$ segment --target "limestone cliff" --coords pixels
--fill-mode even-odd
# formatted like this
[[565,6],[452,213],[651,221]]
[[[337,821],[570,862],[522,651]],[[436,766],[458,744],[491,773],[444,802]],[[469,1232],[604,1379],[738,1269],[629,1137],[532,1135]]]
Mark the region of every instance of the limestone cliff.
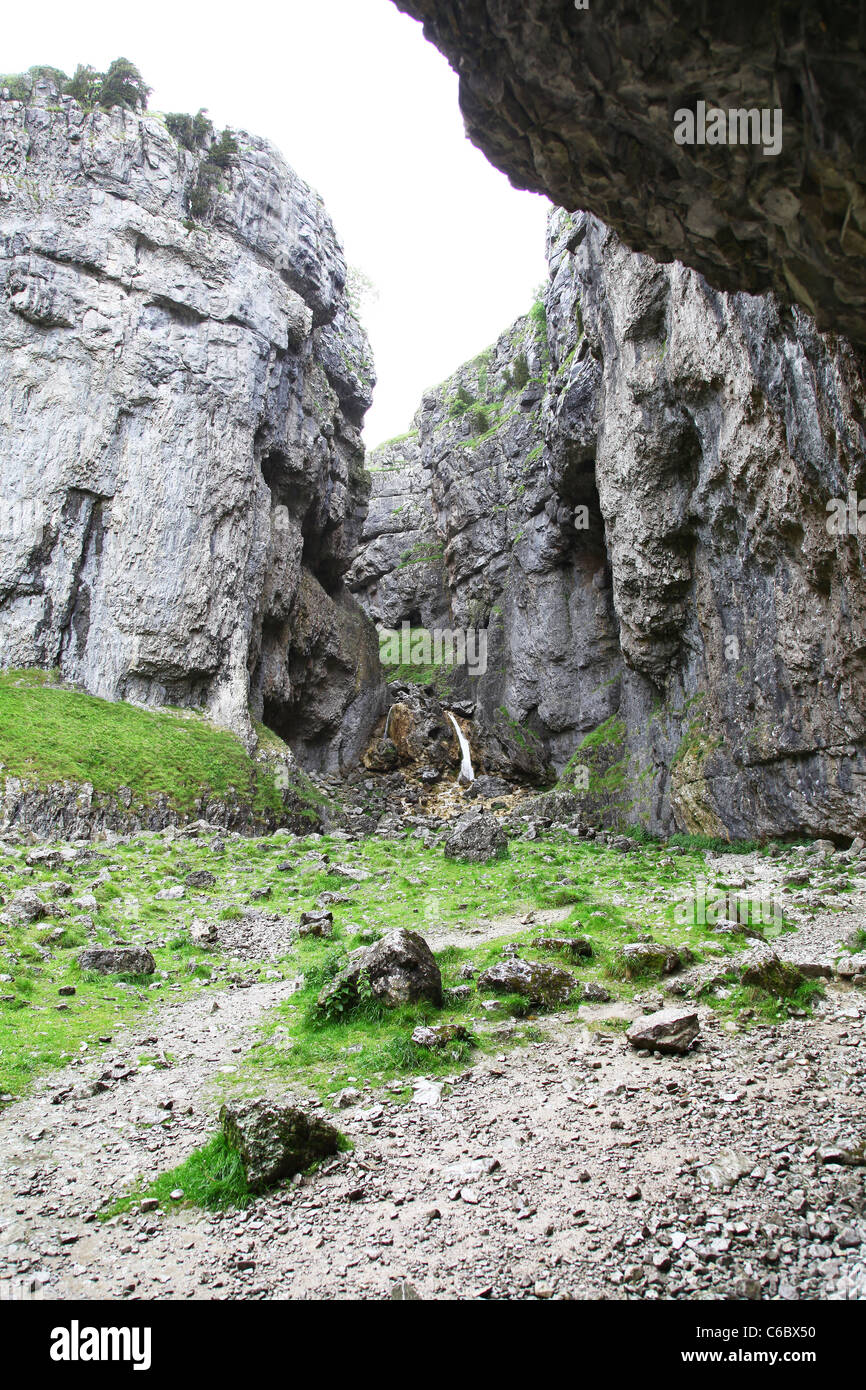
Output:
[[375,636],[341,583],[364,508],[361,431],[374,376],[366,340],[348,305],[344,257],[322,201],[265,141],[243,133],[206,216],[193,221],[188,210],[203,158],[179,146],[160,117],[117,108],[88,112],[41,79],[27,102],[0,99],[0,485],[3,501],[0,550],[0,661],[3,665],[59,667],[65,677],[106,698],[204,707],[217,721],[249,734],[249,712],[264,718],[316,766],[353,762],[364,745],[380,699]]
[[[550,281],[543,306],[421,404],[415,436],[388,451],[387,468],[373,478],[374,500],[351,579],[369,613],[392,626],[403,619],[480,625],[489,629],[489,672],[471,685],[476,703],[476,738],[489,766],[538,773],[546,760],[568,779],[586,778],[588,803],[601,816],[745,838],[757,833],[852,835],[866,828],[866,593],[862,534],[832,534],[826,504],[864,490],[864,388],[857,360],[844,341],[821,336],[801,310],[781,308],[774,299],[716,292],[695,272],[630,253],[595,217],[556,213],[550,227]],[[394,470],[397,450],[403,451],[405,474]]]
[[[614,228],[632,249],[691,265],[724,291],[773,292],[811,312],[822,329],[833,328],[861,345],[866,343],[866,147],[864,139],[864,93],[866,89],[866,11],[852,0],[785,0],[775,3],[644,0],[558,0],[394,0],[399,9],[425,22],[425,33],[445,53],[460,76],[460,100],[469,136],[517,186],[545,192],[559,205],[589,209]],[[696,135],[692,144],[674,139],[676,112],[698,113],[700,104],[725,111],[779,112],[781,147],[767,155],[749,122],[749,141],[720,144]]]

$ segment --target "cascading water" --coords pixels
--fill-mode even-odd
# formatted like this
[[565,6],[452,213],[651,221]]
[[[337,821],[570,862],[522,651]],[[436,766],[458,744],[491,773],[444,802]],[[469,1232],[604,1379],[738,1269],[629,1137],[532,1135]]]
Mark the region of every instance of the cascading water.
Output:
[[467,783],[471,783],[476,779],[472,763],[470,747],[467,739],[452,712],[445,711],[453,726],[458,740],[462,758],[459,780]]
[[390,721],[394,706],[392,704],[388,710],[384,731],[383,738],[387,739],[389,735]]

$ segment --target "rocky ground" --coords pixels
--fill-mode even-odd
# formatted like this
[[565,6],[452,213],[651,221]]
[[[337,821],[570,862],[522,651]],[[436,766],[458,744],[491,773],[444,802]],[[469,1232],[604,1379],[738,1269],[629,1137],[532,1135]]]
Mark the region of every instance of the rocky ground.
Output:
[[[480,1046],[455,1066],[366,1076],[360,1043],[357,1077],[333,1071],[330,1086],[265,1072],[258,1083],[252,1061],[264,1020],[291,1002],[301,986],[298,938],[283,951],[280,967],[237,973],[244,956],[274,962],[274,914],[219,920],[227,959],[190,993],[181,990],[82,1049],[69,1065],[42,1078],[0,1115],[0,1281],[29,1280],[48,1296],[66,1298],[382,1298],[417,1295],[422,1298],[858,1299],[866,1297],[863,1056],[866,1002],[854,950],[866,921],[866,860],[820,846],[703,858],[705,873],[779,897],[794,928],[773,945],[811,977],[823,976],[823,994],[769,1022],[760,1009],[725,1012],[725,983],[713,995],[696,993],[700,983],[735,965],[755,943],[739,938],[717,963],[708,937],[695,942],[697,964],[635,989],[608,973],[611,1001],[515,1017],[478,993],[467,1004]],[[239,1209],[213,1211],[143,1197],[103,1219],[136,1179],[170,1171],[213,1135],[226,1090],[258,1086],[270,1094],[291,1095],[335,1122],[355,1147]],[[569,909],[538,906],[485,915],[474,898],[470,911],[421,927],[442,962],[455,952],[526,950],[531,933],[568,930]],[[526,826],[509,851],[575,860],[593,853],[598,892],[609,855],[623,877],[608,880],[606,901],[648,905],[650,894],[635,887],[655,850],[562,844],[555,831]],[[699,1014],[700,1038],[685,1056],[635,1051],[624,1034],[628,1022],[686,997]],[[327,842],[332,872],[339,853],[357,877],[347,842]],[[463,865],[463,883],[489,873],[486,865]],[[362,918],[363,881],[347,911]],[[296,863],[324,849],[299,843]],[[370,903],[382,894],[373,869]]]

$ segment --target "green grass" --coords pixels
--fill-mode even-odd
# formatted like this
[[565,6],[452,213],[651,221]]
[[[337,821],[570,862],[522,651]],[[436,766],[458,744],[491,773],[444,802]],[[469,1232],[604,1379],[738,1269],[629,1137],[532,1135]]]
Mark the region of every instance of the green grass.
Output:
[[8,671],[0,675],[0,760],[6,775],[21,777],[39,786],[64,781],[90,783],[96,792],[115,793],[121,788],[134,789],[136,803],[149,803],[162,793],[177,810],[191,811],[203,795],[223,800],[236,795],[249,801],[257,811],[279,812],[282,803],[273,777],[257,765],[236,736],[212,725],[199,714],[144,710],[124,702],[110,702],[61,687],[46,672]]
[[[205,1144],[192,1152],[184,1162],[161,1175],[148,1185],[138,1184],[127,1194],[99,1212],[99,1220],[106,1221],[129,1210],[147,1198],[156,1198],[161,1208],[196,1207],[212,1211],[246,1207],[254,1197],[249,1188],[240,1156],[230,1148],[222,1132],[218,1132]],[[184,1198],[172,1200],[171,1193],[182,1190]]]
[[[20,1096],[36,1078],[104,1045],[98,1040],[145,1019],[154,1006],[207,989],[215,995],[237,977],[304,978],[303,988],[266,1016],[260,1036],[225,1087],[256,1087],[269,1078],[328,1096],[355,1077],[375,1085],[417,1074],[448,1076],[480,1051],[504,1046],[490,1025],[535,1014],[522,999],[498,998],[496,1010],[486,1012],[473,984],[468,999],[448,997],[441,1012],[428,1005],[383,1012],[369,1001],[343,1018],[322,1019],[313,1008],[320,988],[347,952],[397,927],[411,927],[427,938],[456,934],[460,939],[437,952],[445,987],[463,984],[459,969],[470,962],[478,972],[500,958],[506,940],[521,942],[525,959],[551,960],[571,970],[580,981],[605,983],[617,998],[630,999],[640,983],[617,978],[619,948],[650,932],[654,940],[722,960],[745,944],[697,926],[676,925],[673,909],[706,880],[708,895],[724,886],[696,847],[672,856],[663,843],[650,842],[628,855],[553,829],[535,840],[511,839],[507,858],[480,865],[445,859],[439,847],[426,848],[410,834],[348,842],[332,836],[295,838],[281,832],[256,838],[226,837],[222,851],[214,854],[209,840],[145,834],[56,869],[26,866],[27,845],[0,850],[4,899],[25,886],[36,890],[47,905],[47,916],[28,926],[0,927],[0,973],[13,977],[0,985],[0,1093]],[[293,923],[329,889],[345,900],[332,904],[334,938],[289,940],[280,959],[235,958],[225,946],[205,950],[192,944],[189,927],[197,916],[230,929],[254,903],[255,891],[270,888],[266,909]],[[79,949],[90,941],[110,945],[120,941],[147,945],[157,961],[157,975],[146,981],[83,976],[75,962]],[[410,1039],[415,1025],[431,1022],[462,1022],[476,1038],[440,1052],[417,1047]],[[593,957],[575,962],[568,953],[543,954],[530,945],[536,936],[576,936],[590,939]],[[213,887],[187,890],[181,900],[158,900],[157,893],[205,867],[217,877]],[[330,870],[337,864],[365,869],[371,877],[354,887]],[[559,909],[563,919],[551,924],[521,923],[521,915],[541,909]],[[80,913],[71,900],[93,893],[92,928],[74,920]],[[470,928],[486,921],[490,938],[473,939]],[[75,986],[74,997],[58,995],[64,985]],[[71,895],[57,896],[55,884],[66,884]],[[376,785],[366,793],[376,808]],[[527,1037],[522,1022],[513,1041]]]
[[702,992],[702,999],[725,1019],[734,1021],[743,1026],[766,1024],[774,1025],[783,1023],[795,1015],[812,1015],[815,1000],[824,996],[824,986],[821,980],[806,979],[791,996],[780,997],[758,988],[733,983],[716,994],[711,988]]

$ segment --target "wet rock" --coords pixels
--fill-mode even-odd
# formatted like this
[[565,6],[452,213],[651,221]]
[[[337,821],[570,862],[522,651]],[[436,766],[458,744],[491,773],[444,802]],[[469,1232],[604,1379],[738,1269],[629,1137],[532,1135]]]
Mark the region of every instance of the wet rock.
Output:
[[554,1007],[566,1003],[577,985],[575,978],[567,971],[545,963],[527,962],[514,957],[497,963],[483,972],[478,979],[478,991],[489,990],[503,994],[519,994],[538,1006]]
[[508,849],[507,837],[495,816],[478,811],[468,813],[449,825],[446,835],[444,849],[446,857],[482,863],[506,856]]
[[647,1049],[664,1053],[685,1054],[700,1032],[697,1012],[672,1008],[647,1015],[636,1021],[627,1030],[626,1037],[631,1046],[637,1049]]
[[340,1132],[327,1122],[292,1105],[282,1104],[267,1098],[226,1102],[220,1110],[220,1119],[227,1144],[240,1155],[249,1187],[254,1191],[259,1191],[283,1178],[305,1170],[318,1160],[339,1152]]
[[438,1007],[442,1005],[442,981],[439,967],[426,941],[416,932],[403,929],[389,933],[374,945],[352,952],[342,970],[321,992],[318,999],[318,1007],[325,1010],[338,995],[351,1004],[359,999],[362,977],[373,998],[389,1006],[428,1000]]
[[119,948],[89,947],[79,953],[77,958],[80,969],[106,975],[122,974],[141,975],[153,974],[156,969],[156,963],[150,951],[141,947],[123,947]]

